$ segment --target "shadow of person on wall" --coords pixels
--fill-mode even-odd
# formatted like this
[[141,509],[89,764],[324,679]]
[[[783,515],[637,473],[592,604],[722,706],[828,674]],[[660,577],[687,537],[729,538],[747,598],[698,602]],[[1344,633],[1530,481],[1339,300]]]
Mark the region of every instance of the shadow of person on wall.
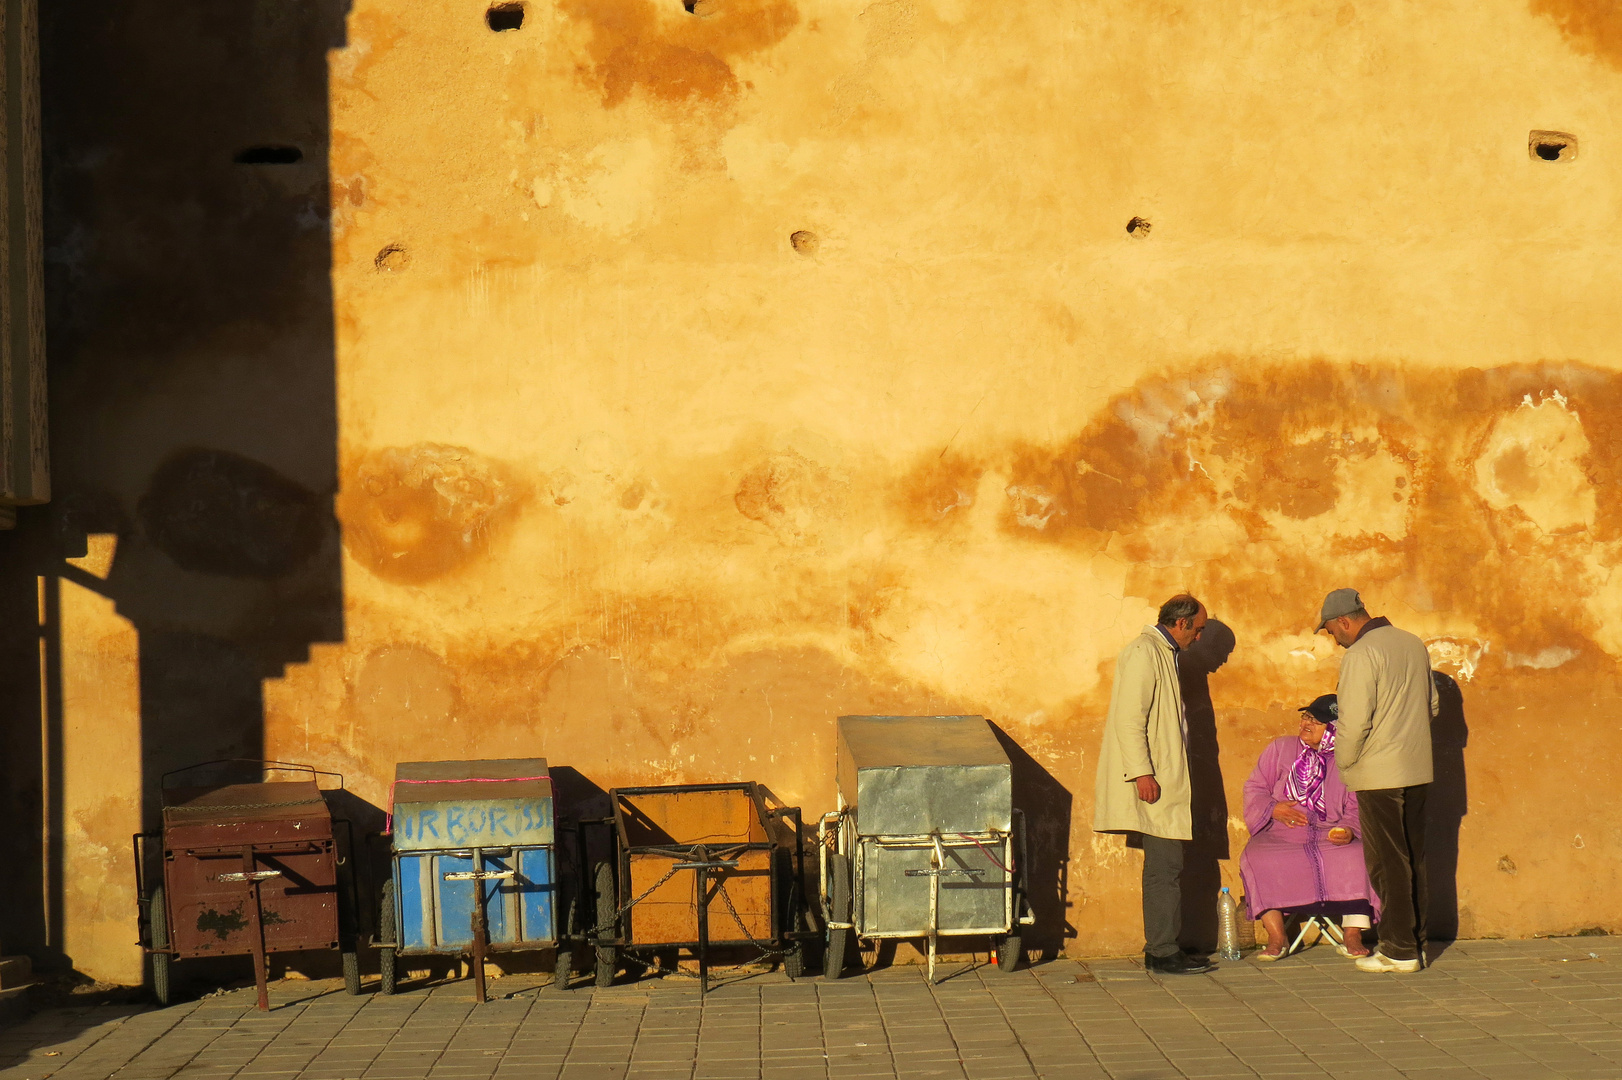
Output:
[[1032,959],[1056,960],[1066,940],[1077,935],[1067,916],[1068,879],[1072,796],[1048,770],[1023,750],[1009,734],[992,722],[991,729],[1011,761],[1014,808],[1022,813],[1026,827],[1025,881],[1035,923],[1023,930],[1024,946]]
[[1185,861],[1181,879],[1183,926],[1180,940],[1183,947],[1203,953],[1215,952],[1218,942],[1218,896],[1222,884],[1220,862],[1229,858],[1228,809],[1221,765],[1221,750],[1208,677],[1226,663],[1236,646],[1236,637],[1229,625],[1210,617],[1201,636],[1178,656],[1180,687],[1187,718],[1191,803],[1192,839],[1185,849]]
[[[93,789],[94,742],[105,725],[110,746],[124,745],[118,709],[91,714],[83,675],[64,670],[63,658],[94,655],[105,672],[127,662],[138,679],[139,758],[96,763],[125,777],[138,772],[143,827],[157,825],[159,777],[170,770],[214,758],[265,756],[263,683],[344,634],[340,538],[332,503],[338,487],[329,156],[328,52],[345,44],[348,0],[222,7],[203,0],[134,0],[111,11],[86,0],[63,0],[40,7],[47,321],[53,502],[20,515],[18,529],[0,542],[0,611],[41,611],[5,633],[39,636],[0,677],[7,712],[45,718],[7,731],[4,858],[16,884],[0,901],[7,947],[30,953],[43,968],[73,966],[65,950],[64,834],[71,819],[61,793]],[[75,589],[97,594],[134,628],[134,648],[58,625],[63,609],[86,610]],[[86,556],[93,535],[112,558],[92,571],[65,561]],[[82,782],[64,785],[64,745]]]
[[1441,706],[1432,726],[1434,777],[1426,802],[1426,866],[1429,904],[1426,914],[1427,935],[1432,942],[1451,942],[1459,936],[1460,921],[1457,884],[1460,828],[1469,806],[1465,760],[1468,732],[1461,689],[1454,679],[1438,670],[1432,673]]

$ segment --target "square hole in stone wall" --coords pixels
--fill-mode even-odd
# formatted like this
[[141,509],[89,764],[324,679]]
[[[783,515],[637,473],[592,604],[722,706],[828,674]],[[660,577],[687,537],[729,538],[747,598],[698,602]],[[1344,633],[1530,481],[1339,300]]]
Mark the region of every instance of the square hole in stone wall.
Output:
[[491,31],[516,31],[521,28],[525,17],[525,5],[520,2],[503,2],[492,5],[486,12],[486,22]]
[[1549,162],[1569,162],[1576,159],[1578,152],[1578,141],[1574,135],[1564,132],[1548,130],[1532,130],[1529,134],[1528,148],[1531,159]]

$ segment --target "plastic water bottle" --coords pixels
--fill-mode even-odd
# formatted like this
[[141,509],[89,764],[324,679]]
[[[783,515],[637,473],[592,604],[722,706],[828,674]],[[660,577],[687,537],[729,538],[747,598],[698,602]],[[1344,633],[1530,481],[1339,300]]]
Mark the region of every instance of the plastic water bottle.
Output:
[[1219,913],[1218,942],[1220,957],[1225,960],[1237,961],[1242,958],[1238,937],[1238,907],[1227,886],[1223,886],[1219,898]]

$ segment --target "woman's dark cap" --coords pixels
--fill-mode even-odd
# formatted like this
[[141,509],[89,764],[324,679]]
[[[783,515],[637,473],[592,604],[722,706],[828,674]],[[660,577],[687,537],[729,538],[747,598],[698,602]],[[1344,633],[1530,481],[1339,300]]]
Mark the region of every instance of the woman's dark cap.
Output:
[[1307,705],[1299,707],[1299,711],[1308,713],[1321,723],[1334,723],[1338,721],[1338,700],[1336,694],[1326,694],[1320,696]]

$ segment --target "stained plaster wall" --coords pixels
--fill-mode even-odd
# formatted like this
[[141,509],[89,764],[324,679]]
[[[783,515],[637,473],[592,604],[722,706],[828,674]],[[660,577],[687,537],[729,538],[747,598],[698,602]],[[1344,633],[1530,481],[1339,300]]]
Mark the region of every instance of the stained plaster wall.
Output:
[[[356,0],[327,51],[335,471],[273,464],[337,508],[342,629],[302,633],[308,652],[263,673],[263,752],[341,770],[357,795],[380,806],[397,759],[541,754],[599,785],[754,778],[813,814],[833,806],[833,720],[841,712],[983,713],[1018,747],[1035,818],[1041,945],[1090,955],[1138,948],[1137,853],[1089,831],[1096,746],[1115,653],[1170,593],[1191,588],[1223,625],[1188,685],[1204,779],[1199,887],[1236,880],[1242,781],[1266,740],[1293,729],[1293,706],[1333,688],[1338,655],[1310,626],[1324,590],[1356,584],[1374,609],[1426,638],[1448,690],[1436,821],[1442,917],[1466,937],[1616,928],[1620,759],[1609,746],[1622,684],[1622,499],[1622,308],[1616,298],[1622,15],[1586,0],[1188,4],[1150,0],[1034,5],[895,0],[529,0],[520,30],[492,33],[480,4]],[[137,977],[119,850],[136,814],[126,785],[74,785],[80,769],[121,776],[141,735],[140,616],[81,596],[63,604],[69,881],[106,876],[65,903],[73,963],[103,977]],[[160,460],[206,437],[166,429],[204,399],[179,380],[111,399],[125,419],[97,448],[145,463],[100,470],[126,525],[86,526],[114,582],[126,550],[156,543],[136,507]],[[164,616],[185,625],[255,616],[198,586]],[[1530,129],[1574,132],[1577,160],[1546,163],[1527,154]],[[94,745],[72,746],[80,709],[97,709]],[[320,321],[260,326],[266,345]],[[244,574],[194,562],[227,593]],[[275,565],[254,579],[274,583],[308,572]],[[161,752],[186,759],[185,732],[173,731]]]

